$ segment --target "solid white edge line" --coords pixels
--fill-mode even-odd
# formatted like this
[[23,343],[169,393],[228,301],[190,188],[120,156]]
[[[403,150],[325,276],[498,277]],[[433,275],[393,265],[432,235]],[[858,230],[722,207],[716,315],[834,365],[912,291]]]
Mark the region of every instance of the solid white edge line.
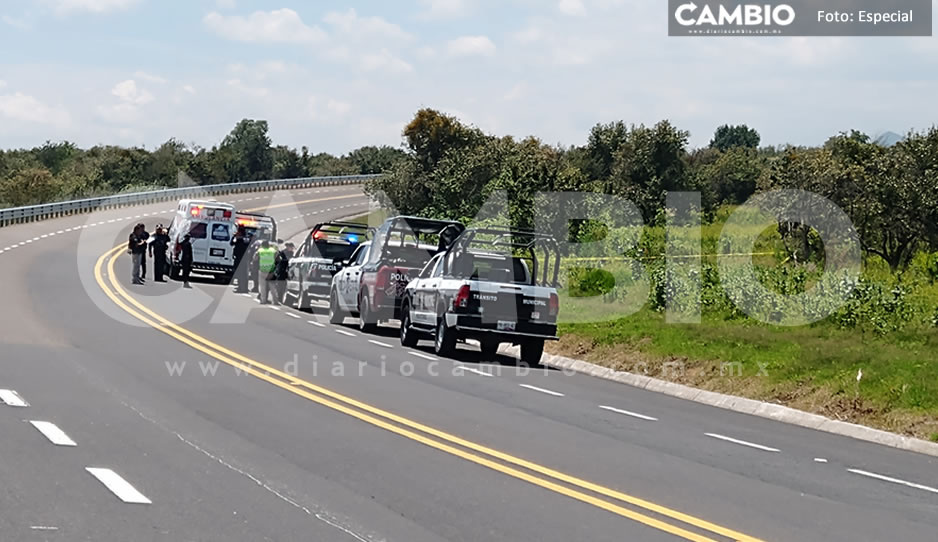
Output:
[[431,361],[438,361],[438,358],[423,353],[412,351],[408,351],[407,353],[411,355],[425,359]]
[[27,407],[30,405],[14,390],[0,389],[0,401],[1,401],[8,406],[15,407]]
[[870,472],[857,469],[846,469],[851,473],[883,481],[929,492],[938,494],[938,489],[927,486],[890,477]]
[[558,397],[564,397],[565,394],[549,390],[526,384],[519,384],[519,386],[528,389],[553,396]]
[[608,406],[600,405],[599,408],[605,410],[616,413],[643,420],[650,421],[659,421],[657,418],[633,412]]
[[49,441],[58,446],[68,446],[72,447],[77,446],[77,443],[53,423],[44,421],[30,421],[29,423],[34,426],[37,430],[45,436]]
[[96,478],[108,489],[123,502],[131,504],[152,504],[152,501],[141,493],[123,478],[111,469],[86,467],[86,470]]
[[317,327],[325,328],[326,327],[325,324],[323,324],[319,322],[311,320],[310,320],[306,322]]
[[393,346],[376,340],[369,339],[368,342],[375,345],[386,348],[393,348]]
[[779,453],[781,450],[737,439],[713,433],[705,433],[706,436],[716,439],[752,448],[768,452]]

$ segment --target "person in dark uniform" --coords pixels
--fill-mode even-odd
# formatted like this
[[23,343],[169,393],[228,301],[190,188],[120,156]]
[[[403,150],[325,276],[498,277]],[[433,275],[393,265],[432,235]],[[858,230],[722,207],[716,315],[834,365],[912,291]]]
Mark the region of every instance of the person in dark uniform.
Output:
[[233,252],[235,271],[234,275],[237,282],[235,293],[248,293],[248,268],[251,260],[245,258],[251,244],[250,238],[246,234],[246,230],[244,226],[240,226],[230,244],[234,247]]
[[189,280],[193,262],[193,256],[191,240],[191,236],[187,233],[180,244],[181,253],[180,258],[180,263],[182,270],[182,277],[184,284],[184,288],[191,288]]
[[147,254],[146,245],[149,241],[150,235],[146,230],[145,225],[141,223],[136,226],[139,228],[139,237],[143,242],[145,247],[143,252],[141,256],[141,273],[140,278],[143,282],[146,280],[147,268],[147,261],[146,263]]
[[294,254],[295,246],[291,241],[284,244],[284,248],[277,253],[275,261],[276,266],[274,273],[275,278],[274,301],[276,305],[282,305],[284,301],[286,292],[286,283],[289,273],[289,263]]
[[162,225],[159,225],[156,229],[152,238],[149,249],[150,256],[153,260],[154,264],[154,274],[155,282],[166,282],[164,278],[167,270],[167,258],[166,254],[170,241],[170,239]]
[[136,285],[140,285],[144,284],[140,274],[141,262],[145,255],[147,248],[146,242],[142,238],[143,229],[140,225],[136,225],[129,237],[128,246],[128,251],[132,257],[132,283]]

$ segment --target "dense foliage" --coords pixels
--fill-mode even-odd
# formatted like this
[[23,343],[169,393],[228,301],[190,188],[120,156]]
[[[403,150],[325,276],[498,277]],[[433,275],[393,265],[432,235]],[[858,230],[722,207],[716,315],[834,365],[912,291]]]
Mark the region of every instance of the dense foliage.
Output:
[[405,155],[399,148],[367,146],[338,157],[325,153],[312,154],[305,147],[298,151],[285,146],[274,146],[269,138],[267,121],[244,120],[238,123],[219,145],[206,149],[171,140],[152,150],[137,147],[97,146],[83,150],[68,142],[49,142],[38,148],[0,151],[0,207],[28,205],[115,193],[195,184],[199,185],[309,176],[380,173],[391,169]]
[[[885,147],[858,132],[842,133],[831,138],[821,147],[759,147],[760,135],[748,126],[720,126],[707,149],[689,149],[687,133],[665,120],[651,127],[616,122],[594,126],[585,145],[566,148],[548,145],[533,137],[521,140],[490,135],[435,110],[423,109],[403,131],[408,154],[388,174],[368,184],[367,191],[381,196],[399,212],[471,220],[495,192],[507,193],[509,217],[516,226],[532,227],[535,220],[534,198],[539,191],[571,191],[613,194],[629,200],[638,207],[647,225],[660,224],[668,191],[699,191],[705,215],[711,221],[722,206],[743,204],[756,192],[778,189],[801,189],[825,196],[846,212],[858,230],[865,254],[883,259],[893,271],[905,270],[918,253],[938,251],[938,128],[912,133],[893,146]],[[792,260],[804,262],[821,259],[820,241],[806,225],[794,222],[778,225]]]

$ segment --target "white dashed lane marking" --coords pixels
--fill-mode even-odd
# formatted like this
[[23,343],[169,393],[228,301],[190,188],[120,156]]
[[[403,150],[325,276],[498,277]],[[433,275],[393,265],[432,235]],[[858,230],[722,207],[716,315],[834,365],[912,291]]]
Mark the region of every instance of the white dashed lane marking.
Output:
[[335,332],[346,336],[353,337],[355,336],[355,334],[342,329],[336,329]]
[[44,421],[30,421],[29,423],[34,426],[37,430],[49,439],[49,441],[58,446],[66,446],[73,447],[78,445],[71,438],[53,423]]
[[600,405],[599,408],[605,410],[628,416],[635,418],[644,420],[649,421],[658,421],[658,419],[653,417],[621,409],[616,408],[609,406]]
[[729,437],[722,435],[711,433],[706,433],[706,436],[727,442],[768,452],[775,453],[781,452],[779,449],[774,448]]
[[494,375],[480,370],[464,366],[465,365],[460,365],[456,368],[481,376],[486,377],[494,377]]
[[9,406],[16,407],[29,407],[28,403],[14,390],[0,389],[0,401]]
[[152,504],[152,501],[141,493],[123,478],[111,469],[101,468],[93,468],[89,467],[85,469],[96,478],[108,489],[123,502],[133,504]]
[[542,388],[525,384],[520,384],[519,386],[530,390],[549,395],[557,397],[564,397],[565,394]]
[[438,361],[438,358],[425,354],[418,352],[412,351],[408,351],[407,353],[413,356],[419,357],[427,360],[434,361]]
[[857,469],[846,469],[851,473],[882,481],[904,486],[932,493],[938,494],[938,489],[920,484],[911,482]]
[[296,319],[300,319],[301,317],[295,314],[288,312],[285,314],[289,317]]
[[323,324],[319,322],[312,320],[307,321],[307,323],[318,327],[323,328],[327,327]]
[[376,340],[368,340],[369,343],[382,347],[387,348],[393,348],[393,346]]

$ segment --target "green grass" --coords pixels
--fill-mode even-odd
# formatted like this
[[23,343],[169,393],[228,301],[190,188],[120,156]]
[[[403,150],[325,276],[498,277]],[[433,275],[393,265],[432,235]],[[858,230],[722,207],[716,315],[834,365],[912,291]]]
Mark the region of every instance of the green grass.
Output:
[[[725,321],[705,317],[701,324],[668,324],[661,313],[645,309],[627,317],[595,323],[570,323],[561,325],[562,342],[557,346],[558,351],[572,350],[593,361],[627,370],[657,366],[664,362],[677,360],[685,367],[683,375],[676,378],[701,387],[786,403],[803,408],[922,436],[924,431],[938,427],[929,423],[938,419],[938,330],[891,334],[881,337],[852,330],[842,330],[827,324],[788,328],[776,327],[745,321]],[[727,362],[740,364],[741,376],[722,366]],[[864,375],[858,384],[857,375],[861,369]],[[649,374],[658,378],[669,375]]]

